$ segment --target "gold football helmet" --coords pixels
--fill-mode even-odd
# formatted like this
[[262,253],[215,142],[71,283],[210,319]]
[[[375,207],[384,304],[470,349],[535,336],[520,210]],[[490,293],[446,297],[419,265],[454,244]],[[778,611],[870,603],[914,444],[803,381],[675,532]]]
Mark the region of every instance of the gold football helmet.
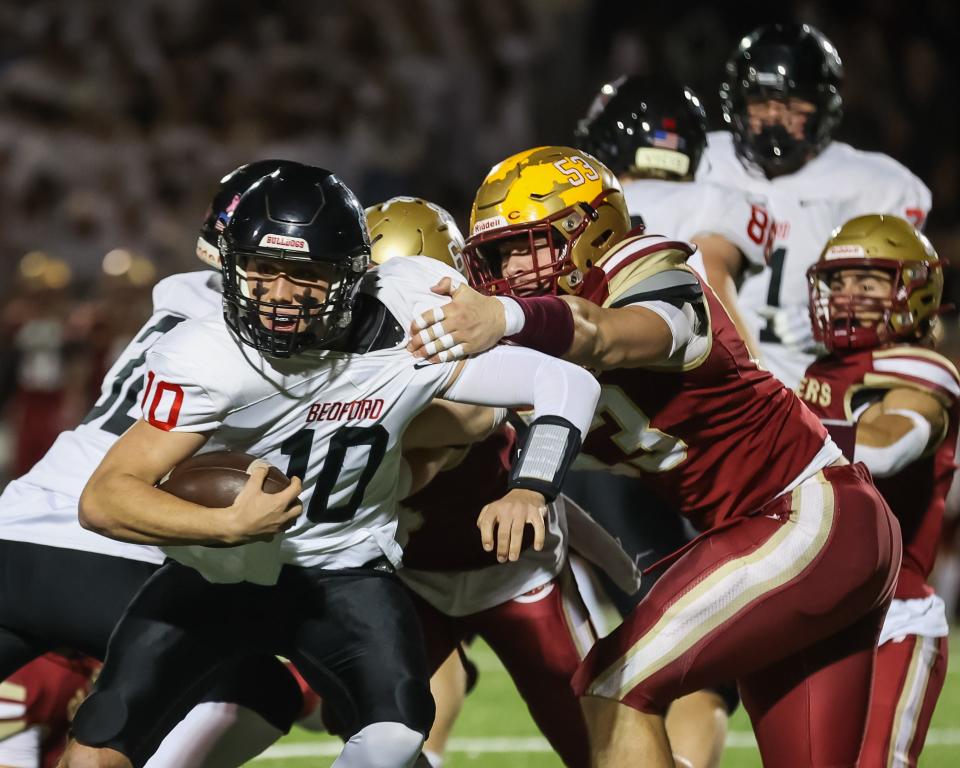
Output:
[[[478,191],[472,208],[469,237],[464,253],[469,277],[475,288],[490,293],[578,291],[585,275],[605,252],[622,239],[632,227],[620,183],[609,169],[589,154],[573,148],[553,146],[535,148],[513,155],[492,168]],[[503,254],[506,248],[518,248],[532,257],[532,268],[507,276],[502,273]]]
[[[943,264],[929,240],[906,221],[896,216],[873,214],[852,219],[834,232],[817,261],[808,271],[811,316],[815,337],[831,351],[872,347],[896,341],[917,341],[927,338],[936,323],[943,294]],[[841,289],[843,276],[863,275],[875,270],[891,281],[889,295],[874,295],[848,292]]]
[[443,208],[420,198],[410,197],[395,197],[366,209],[365,213],[371,241],[371,259],[374,264],[381,264],[395,256],[425,256],[445,263],[465,275],[463,253],[464,239],[453,217]]

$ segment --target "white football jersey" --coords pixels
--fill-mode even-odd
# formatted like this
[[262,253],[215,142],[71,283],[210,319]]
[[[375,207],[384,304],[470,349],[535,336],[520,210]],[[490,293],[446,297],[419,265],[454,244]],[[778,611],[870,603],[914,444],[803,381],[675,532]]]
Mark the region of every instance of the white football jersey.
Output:
[[103,379],[100,398],[78,427],[61,433],[44,457],[25,475],[9,484],[0,498],[0,537],[6,540],[21,541],[160,563],[164,555],[155,548],[116,541],[83,529],[78,522],[77,506],[81,493],[89,478],[113,444],[140,415],[140,399],[148,350],[167,333],[189,318],[205,316],[221,305],[220,274],[208,271],[173,275],[159,282],[153,290],[154,313],[120,355]]
[[[655,179],[633,179],[624,183],[623,188],[629,214],[636,224],[637,217],[642,220],[647,234],[657,234],[688,241],[699,235],[720,235],[738,248],[747,260],[758,269],[765,265],[765,248],[768,238],[771,218],[765,208],[765,200],[746,191],[736,190],[707,181],[680,182]],[[688,264],[703,275],[702,260],[697,252],[689,259]]]
[[814,357],[783,346],[774,333],[771,323],[757,312],[767,305],[805,314],[808,301],[806,271],[818,258],[832,232],[851,218],[872,213],[892,213],[922,227],[931,206],[931,193],[924,183],[898,162],[883,154],[861,151],[841,142],[833,141],[817,156],[794,173],[768,180],[759,168],[744,163],[735,152],[733,135],[725,130],[708,134],[708,146],[698,172],[698,178],[745,192],[766,202],[775,219],[774,235],[768,268],[744,279],[737,303],[759,339],[764,364],[790,388],[795,388]]
[[[314,349],[288,358],[266,357],[236,339],[219,312],[202,319],[183,323],[150,350],[142,417],[160,429],[190,432],[213,432],[203,451],[227,449],[252,454],[303,480],[303,513],[291,529],[269,542],[226,548],[195,546],[165,547],[167,554],[201,572],[209,581],[274,584],[283,564],[335,568],[358,567],[384,555],[399,568],[402,552],[396,540],[401,435],[408,424],[448,383],[459,364],[419,365],[405,347],[407,334],[396,346],[361,354]],[[366,277],[362,290],[378,297],[405,331],[414,317],[449,300],[430,291],[430,287],[447,275],[462,283],[460,274],[438,262],[423,258],[393,258]]]

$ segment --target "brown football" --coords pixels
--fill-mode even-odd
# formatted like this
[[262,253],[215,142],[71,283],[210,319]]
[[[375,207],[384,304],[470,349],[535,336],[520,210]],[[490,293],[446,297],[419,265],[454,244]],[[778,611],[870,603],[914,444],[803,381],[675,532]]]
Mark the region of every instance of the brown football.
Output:
[[[195,455],[180,463],[158,484],[158,488],[187,501],[213,508],[229,507],[243,488],[249,477],[248,471],[253,463],[261,460],[248,454],[232,451],[221,450]],[[275,493],[287,487],[290,481],[278,468],[271,466],[262,489],[268,493]]]

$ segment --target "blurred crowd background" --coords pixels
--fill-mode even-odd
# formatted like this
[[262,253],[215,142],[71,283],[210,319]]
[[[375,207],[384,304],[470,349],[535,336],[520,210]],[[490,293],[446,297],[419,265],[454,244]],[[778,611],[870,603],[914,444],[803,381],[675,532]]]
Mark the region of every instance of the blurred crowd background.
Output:
[[[0,482],[27,469],[60,429],[74,425],[90,407],[103,372],[149,312],[150,286],[163,275],[199,267],[193,255],[197,229],[219,176],[243,162],[270,157],[298,160],[335,169],[368,205],[396,194],[422,195],[451,209],[464,228],[473,193],[491,164],[520,149],[544,143],[569,143],[574,125],[601,84],[623,73],[669,74],[693,86],[706,103],[712,128],[721,127],[717,90],[724,63],[745,31],[775,20],[804,20],[820,28],[836,45],[846,66],[845,115],[838,137],[864,149],[887,152],[919,175],[934,192],[927,231],[943,256],[960,264],[960,166],[956,74],[960,69],[960,5],[954,0],[807,2],[671,2],[596,0],[235,0],[34,0],[0,4],[0,408]],[[947,349],[960,358],[955,315],[947,320]],[[960,281],[951,278],[948,291],[956,295]]]

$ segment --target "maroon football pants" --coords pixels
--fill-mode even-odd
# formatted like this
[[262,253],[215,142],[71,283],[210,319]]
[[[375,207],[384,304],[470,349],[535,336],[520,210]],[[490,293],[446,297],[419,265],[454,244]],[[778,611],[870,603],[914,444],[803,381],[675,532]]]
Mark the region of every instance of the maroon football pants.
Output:
[[464,638],[475,634],[486,641],[497,655],[512,678],[538,727],[568,768],[589,768],[589,744],[582,712],[571,688],[571,679],[595,637],[590,626],[588,614],[578,593],[572,573],[566,568],[556,579],[545,586],[490,609],[462,617],[445,616],[414,594],[414,600],[422,621],[431,673],[436,670]]
[[750,716],[766,766],[855,766],[865,730],[877,639],[893,590],[901,552],[899,526],[861,464],[830,467],[753,515],[699,538],[667,571],[619,629],[598,642],[573,680],[579,694],[615,699],[642,711],[662,714],[676,697],[737,678],[745,708]]
[[878,650],[867,733],[860,759],[860,768],[916,768],[932,715],[945,680],[947,665],[947,637],[932,638],[909,635],[901,640],[884,643]]

